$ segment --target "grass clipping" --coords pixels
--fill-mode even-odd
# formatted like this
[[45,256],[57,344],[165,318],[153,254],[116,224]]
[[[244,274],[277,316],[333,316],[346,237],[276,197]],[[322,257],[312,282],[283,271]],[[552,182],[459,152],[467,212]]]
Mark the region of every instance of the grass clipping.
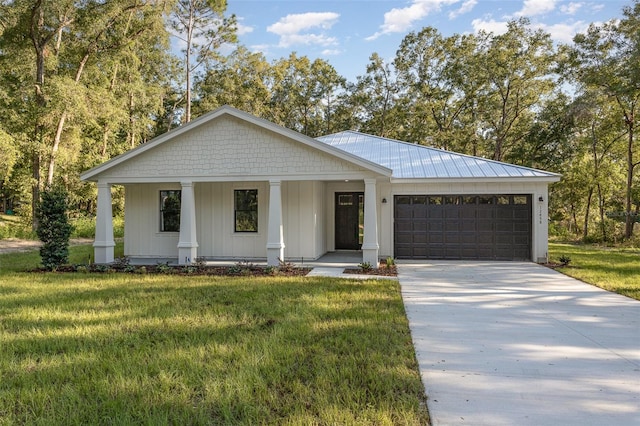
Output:
[[429,421],[421,382],[397,282],[384,280],[365,283],[342,279],[274,277],[270,278],[47,274],[11,274],[0,282],[0,424],[364,424],[425,424]]

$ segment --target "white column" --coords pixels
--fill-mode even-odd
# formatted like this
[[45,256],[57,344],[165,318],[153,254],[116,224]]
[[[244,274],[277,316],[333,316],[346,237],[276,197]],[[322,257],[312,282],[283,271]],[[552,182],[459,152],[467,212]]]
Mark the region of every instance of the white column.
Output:
[[97,210],[95,238],[93,243],[94,251],[94,262],[100,264],[106,264],[114,261],[114,250],[115,242],[113,236],[112,202],[111,195],[111,184],[103,182],[98,182],[97,187],[98,187]]
[[267,264],[271,266],[279,266],[279,260],[284,260],[284,248],[285,248],[283,232],[282,207],[281,188],[281,180],[269,180],[270,188],[269,207],[268,218],[267,253]]
[[181,182],[181,200],[180,223],[180,230],[178,246],[178,264],[183,265],[193,264],[197,255],[198,242],[197,244],[196,225],[195,203],[193,183],[189,181]]
[[362,250],[363,252],[363,263],[369,263],[373,268],[378,268],[378,253],[379,249],[377,223],[377,203],[376,178],[364,179],[365,184],[364,203],[364,230]]

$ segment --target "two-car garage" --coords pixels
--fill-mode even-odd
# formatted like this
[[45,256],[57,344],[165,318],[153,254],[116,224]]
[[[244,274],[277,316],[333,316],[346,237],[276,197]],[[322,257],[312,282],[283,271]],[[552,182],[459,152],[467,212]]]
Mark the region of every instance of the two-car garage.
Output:
[[496,194],[494,195],[395,195],[394,200],[394,256],[401,259],[415,259],[530,260],[532,256],[532,198],[530,194]]

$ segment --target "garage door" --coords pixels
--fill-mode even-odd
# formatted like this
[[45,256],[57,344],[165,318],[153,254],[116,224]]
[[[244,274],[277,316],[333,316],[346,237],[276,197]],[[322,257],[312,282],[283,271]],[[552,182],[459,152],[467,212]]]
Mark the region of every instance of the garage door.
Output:
[[531,260],[532,221],[531,195],[474,195],[462,196],[420,195],[402,196],[395,196],[394,235],[395,258],[404,259],[461,259],[484,260]]

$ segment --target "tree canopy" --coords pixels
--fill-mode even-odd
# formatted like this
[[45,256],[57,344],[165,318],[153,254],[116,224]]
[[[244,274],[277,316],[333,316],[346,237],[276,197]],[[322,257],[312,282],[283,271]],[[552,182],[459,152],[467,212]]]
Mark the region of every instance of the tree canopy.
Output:
[[[356,81],[347,81],[327,60],[304,57],[295,52],[271,62],[262,54],[238,44],[236,17],[227,15],[225,0],[149,0],[75,1],[13,0],[0,3],[0,145],[0,209],[12,209],[37,226],[35,211],[42,188],[60,185],[66,190],[72,214],[92,214],[95,208],[95,187],[78,181],[81,172],[225,103],[313,137],[349,129],[561,173],[564,179],[551,188],[551,231],[568,236],[604,241],[632,238],[640,212],[638,105],[640,98],[640,2],[636,0],[624,9],[622,19],[595,25],[566,45],[554,44],[549,34],[532,26],[526,19],[511,20],[504,34],[487,33],[443,35],[437,28],[427,27],[407,34],[398,47],[396,57],[387,62],[374,51]],[[122,193],[113,194],[116,207],[122,205]]]

